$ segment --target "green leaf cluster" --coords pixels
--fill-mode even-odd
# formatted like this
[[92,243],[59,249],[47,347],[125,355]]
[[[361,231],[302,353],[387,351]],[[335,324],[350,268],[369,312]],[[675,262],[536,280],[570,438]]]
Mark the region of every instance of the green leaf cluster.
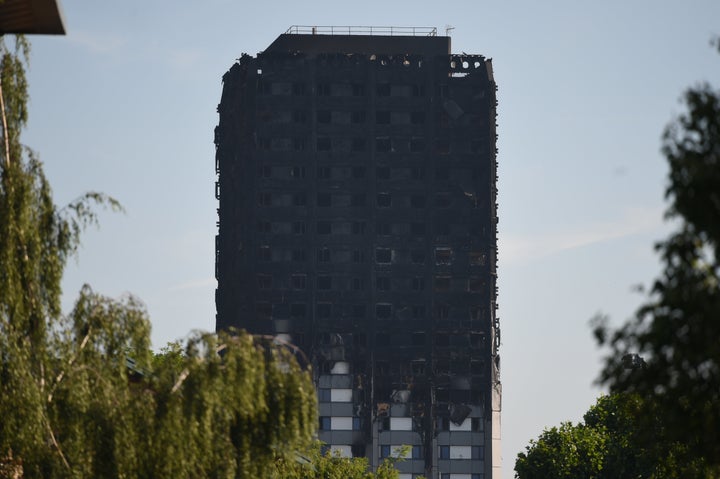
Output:
[[375,472],[370,471],[367,458],[351,458],[341,457],[329,451],[323,454],[320,443],[316,441],[310,449],[294,457],[287,457],[276,462],[272,477],[279,479],[397,479],[399,475],[398,471],[394,466],[396,460],[387,459],[380,464]]
[[521,479],[562,479],[599,478],[603,467],[603,461],[606,450],[606,438],[602,431],[581,424],[575,425],[569,422],[564,422],[558,427],[554,427],[545,430],[537,440],[531,440],[524,453],[518,455],[515,466],[516,478]]
[[[617,330],[611,330],[603,320],[596,323],[595,334],[599,343],[609,349],[599,381],[608,385],[613,392],[627,391],[636,393],[656,406],[667,438],[682,443],[695,458],[706,462],[716,477],[720,476],[720,90],[705,83],[689,88],[682,97],[686,110],[666,128],[663,138],[663,152],[670,166],[666,196],[669,201],[667,215],[678,227],[668,238],[656,245],[662,262],[662,271],[653,284],[645,303],[630,320]],[[628,362],[633,355],[642,361]]]
[[531,440],[524,453],[519,453],[515,466],[515,478],[520,479],[699,479],[706,477],[707,469],[702,461],[695,459],[686,445],[668,439],[656,406],[637,395],[625,394],[601,396],[585,414],[582,422],[575,424],[568,422],[546,430],[535,440]]

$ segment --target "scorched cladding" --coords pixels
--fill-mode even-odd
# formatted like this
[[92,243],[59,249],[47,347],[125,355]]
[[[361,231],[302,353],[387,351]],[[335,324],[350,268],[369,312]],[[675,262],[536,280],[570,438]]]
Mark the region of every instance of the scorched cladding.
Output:
[[319,435],[332,449],[346,455],[365,456],[375,465],[401,445],[411,446],[407,460],[398,464],[404,479],[420,474],[441,479],[499,477],[500,397],[499,366],[499,330],[496,315],[496,90],[490,61],[479,55],[450,54],[450,37],[437,37],[433,29],[368,32],[295,28],[283,35],[256,57],[245,55],[224,75],[219,124],[215,132],[219,232],[216,243],[217,329],[242,328],[254,333],[273,334],[299,345],[313,364],[320,404]]

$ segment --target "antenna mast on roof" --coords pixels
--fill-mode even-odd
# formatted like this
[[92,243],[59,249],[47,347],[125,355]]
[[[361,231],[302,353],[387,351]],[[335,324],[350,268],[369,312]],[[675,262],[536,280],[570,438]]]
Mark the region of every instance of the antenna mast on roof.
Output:
[[446,36],[450,36],[450,32],[456,28],[448,24],[446,24],[445,27]]

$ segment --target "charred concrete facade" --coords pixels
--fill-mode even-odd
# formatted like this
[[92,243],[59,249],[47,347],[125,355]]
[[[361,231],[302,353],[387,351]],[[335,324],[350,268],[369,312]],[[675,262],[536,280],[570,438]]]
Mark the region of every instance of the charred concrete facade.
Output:
[[499,327],[496,312],[496,90],[490,61],[479,55],[450,54],[450,37],[434,36],[434,29],[409,35],[306,34],[297,29],[283,35],[256,57],[245,55],[224,75],[219,124],[215,132],[219,232],[216,245],[217,329],[236,327],[255,333],[278,335],[300,346],[312,363],[320,401],[319,437],[342,454],[368,457],[374,466],[401,445],[411,446],[407,460],[398,464],[402,478],[473,479],[499,477],[500,441]]

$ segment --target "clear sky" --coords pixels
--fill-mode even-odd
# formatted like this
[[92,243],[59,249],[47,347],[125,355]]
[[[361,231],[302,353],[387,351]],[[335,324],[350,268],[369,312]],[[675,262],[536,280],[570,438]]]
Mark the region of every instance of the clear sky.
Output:
[[712,36],[720,33],[720,4],[717,0],[673,1],[654,0],[552,1],[309,1],[242,2],[235,0],[102,2],[86,0],[63,0],[67,37],[34,37],[30,74],[31,110],[25,142],[40,153],[60,205],[91,189],[118,197],[128,214],[102,214],[100,230],[87,231],[78,259],[69,265],[64,285],[66,310],[84,282],[106,295],[135,294],[145,302],[152,319],[155,348],[195,330],[214,330],[214,242],[216,215],[213,133],[223,74],[243,52],[256,54],[292,25],[436,26],[442,34],[451,25],[453,51],[481,54],[492,58],[499,91],[499,313],[502,331],[503,433],[504,476],[511,479],[515,456],[545,428],[566,420],[578,421],[601,390],[592,384],[599,370],[600,351],[594,346],[587,320],[600,310],[619,321],[630,316],[643,298],[632,286],[650,281],[660,268],[651,246],[669,230],[662,220],[666,164],[659,152],[661,130],[682,108],[678,100],[684,88],[703,80],[720,82],[720,56],[708,45]]

